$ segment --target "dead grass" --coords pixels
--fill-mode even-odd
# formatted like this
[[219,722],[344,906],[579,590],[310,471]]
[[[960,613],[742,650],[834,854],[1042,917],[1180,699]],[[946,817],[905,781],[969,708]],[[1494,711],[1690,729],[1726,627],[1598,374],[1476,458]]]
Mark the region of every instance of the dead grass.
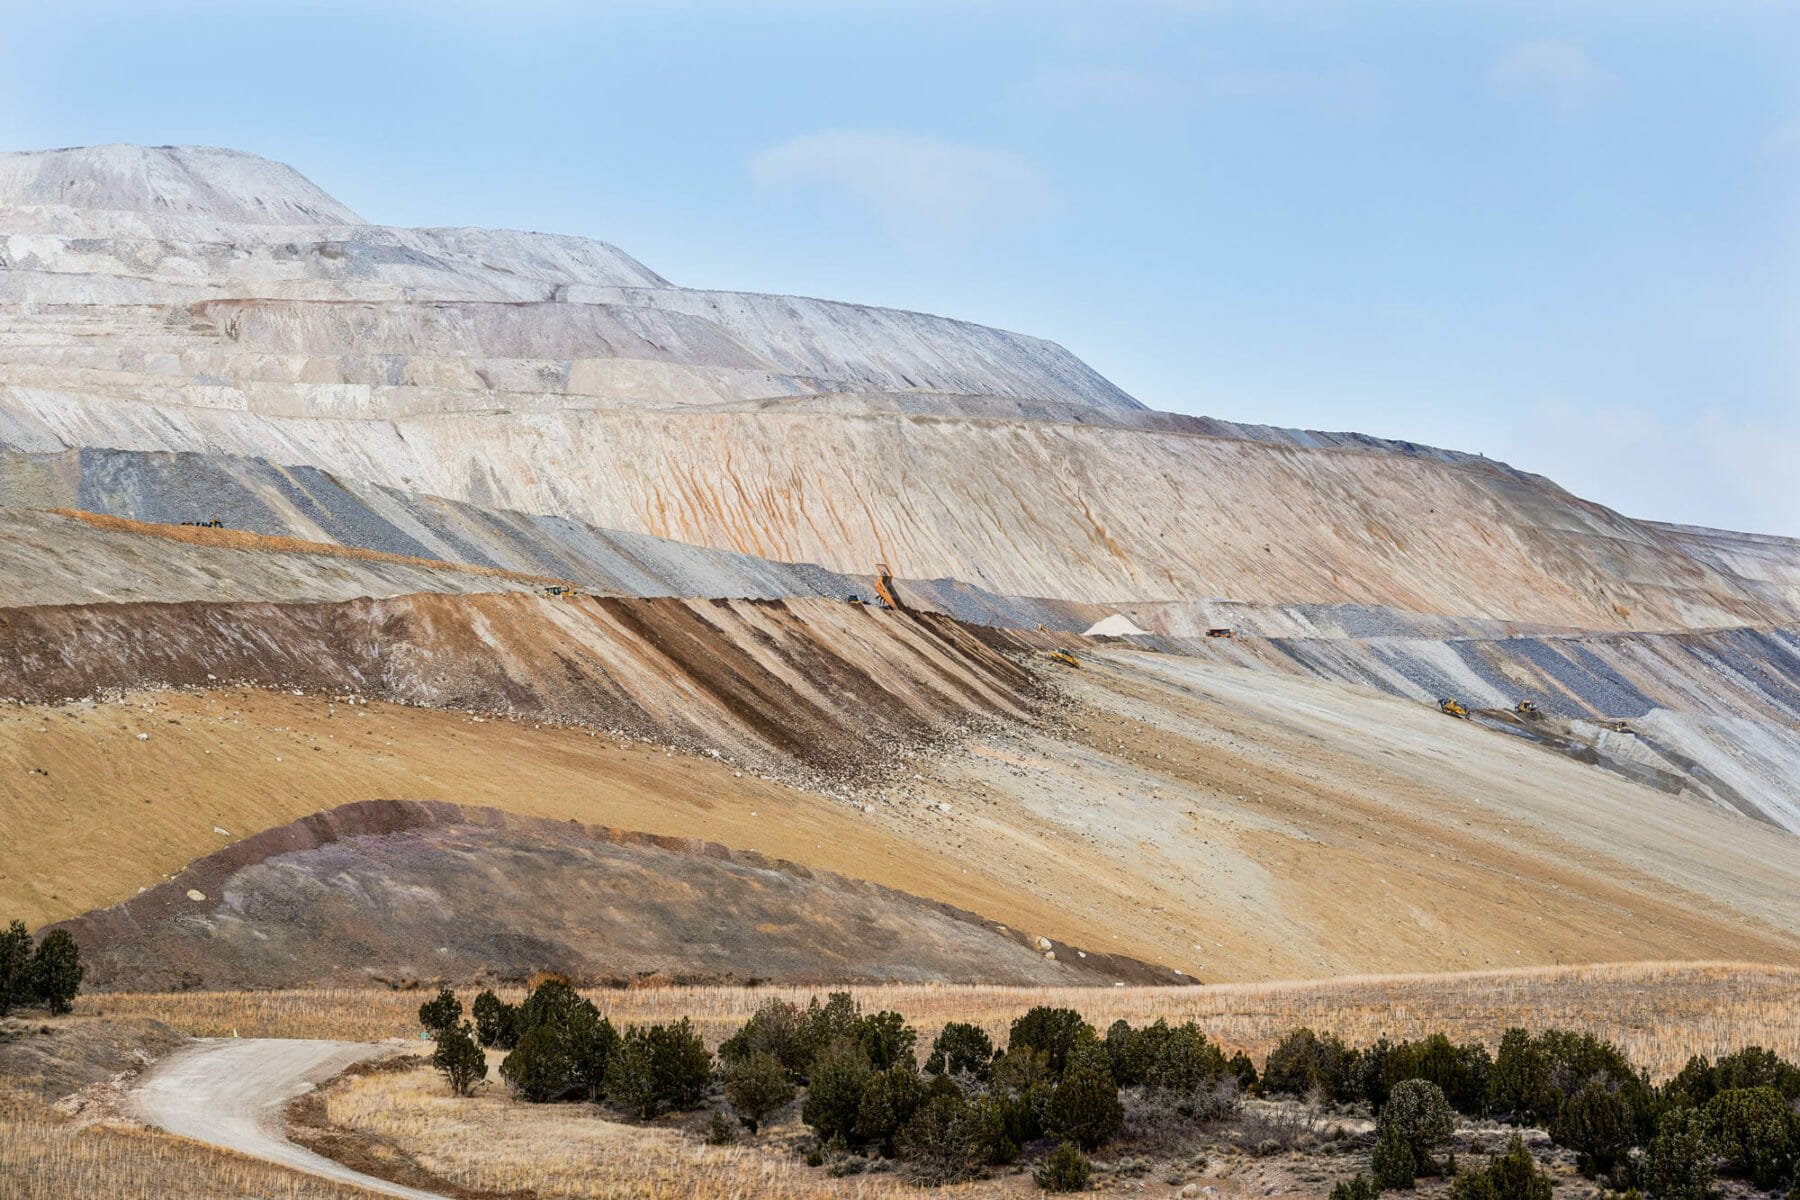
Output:
[[[1413,1037],[1442,1030],[1459,1039],[1496,1043],[1508,1026],[1572,1028],[1611,1038],[1657,1077],[1677,1072],[1691,1053],[1718,1054],[1756,1043],[1800,1059],[1800,969],[1750,964],[1641,963],[1424,976],[1357,977],[1311,982],[1218,985],[1201,988],[1021,988],[986,986],[891,986],[852,988],[865,1008],[899,1010],[929,1039],[948,1020],[973,1021],[1002,1038],[1011,1019],[1036,1003],[1074,1006],[1101,1030],[1113,1021],[1196,1020],[1219,1042],[1259,1058],[1289,1029],[1304,1023],[1362,1044],[1380,1036]],[[193,1036],[259,1036],[376,1039],[418,1036],[416,1013],[424,992],[294,991],[259,993],[114,994],[79,998],[78,1012],[155,1018]],[[616,1023],[662,1021],[690,1015],[713,1044],[733,1031],[757,1006],[778,995],[804,1003],[815,988],[665,987],[591,993]]]
[[321,1180],[297,1172],[181,1139],[141,1130],[69,1123],[36,1098],[0,1090],[0,1200],[67,1200],[91,1197],[113,1200],[223,1200],[368,1200],[374,1193]]
[[501,1194],[530,1188],[537,1196],[587,1200],[694,1197],[710,1200],[747,1200],[751,1198],[920,1196],[920,1191],[880,1177],[837,1181],[794,1158],[747,1147],[707,1147],[678,1129],[631,1126],[600,1118],[588,1106],[520,1104],[495,1087],[469,1100],[452,1098],[431,1071],[379,1072],[344,1078],[324,1094],[328,1122],[404,1150],[419,1166],[464,1188]]

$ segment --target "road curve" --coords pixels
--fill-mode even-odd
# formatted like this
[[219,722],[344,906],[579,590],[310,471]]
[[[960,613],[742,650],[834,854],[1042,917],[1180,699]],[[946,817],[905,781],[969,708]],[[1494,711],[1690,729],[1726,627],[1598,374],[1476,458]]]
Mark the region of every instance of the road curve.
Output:
[[286,1138],[282,1116],[285,1104],[354,1063],[381,1053],[382,1047],[366,1043],[288,1039],[202,1039],[158,1063],[130,1094],[130,1107],[140,1119],[176,1135],[270,1161],[328,1179],[411,1200],[444,1200],[440,1194],[408,1188],[359,1173],[297,1145]]

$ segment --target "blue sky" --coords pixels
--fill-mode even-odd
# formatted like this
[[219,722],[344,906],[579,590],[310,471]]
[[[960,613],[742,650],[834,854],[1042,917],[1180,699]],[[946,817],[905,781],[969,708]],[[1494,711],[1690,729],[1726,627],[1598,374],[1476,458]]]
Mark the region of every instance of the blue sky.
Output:
[[1367,432],[1486,452],[1636,516],[1800,535],[1800,9],[1781,3],[1341,3],[1144,0],[1140,3],[575,2],[23,4],[0,0],[0,148],[117,142],[225,144],[289,162],[372,221],[538,228],[612,240],[678,283],[817,295],[940,312],[1057,339],[1152,407],[1248,421]]

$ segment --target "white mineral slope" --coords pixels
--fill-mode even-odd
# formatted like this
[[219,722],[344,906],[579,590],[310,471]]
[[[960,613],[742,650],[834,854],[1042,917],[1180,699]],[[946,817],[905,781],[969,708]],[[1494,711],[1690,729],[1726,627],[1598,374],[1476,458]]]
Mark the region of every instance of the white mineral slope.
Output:
[[1506,474],[1384,454],[1317,450],[1089,425],[904,416],[618,410],[588,412],[452,414],[394,420],[279,418],[245,411],[103,400],[79,393],[0,388],[0,442],[35,452],[87,446],[225,453],[319,467],[339,476],[506,509],[571,517],[598,526],[855,574],[882,560],[909,578],[957,577],[997,593],[1100,603],[1223,595],[1259,604],[1348,603],[1592,629],[1683,629],[1793,621],[1800,612],[1800,587],[1761,584],[1755,589],[1666,545],[1655,530],[1551,488],[1530,489]]
[[364,1043],[262,1038],[201,1040],[158,1064],[129,1096],[130,1107],[141,1119],[174,1134],[381,1194],[416,1200],[442,1200],[438,1194],[400,1186],[355,1171],[294,1144],[285,1136],[282,1113],[287,1103],[355,1063],[385,1052],[383,1047]]
[[225,150],[107,147],[6,157],[0,172],[0,447],[40,453],[91,448],[226,454],[325,471],[344,480],[851,573],[885,560],[906,578],[960,580],[998,594],[1110,606],[1223,598],[1262,606],[1358,605],[1548,627],[1686,629],[1800,621],[1800,545],[1635,522],[1498,463],[1392,443],[1152,415],[1063,348],[1039,339],[934,316],[818,300],[680,289],[606,244],[537,234],[368,227],[288,168]]
[[235,150],[196,146],[147,147],[118,144],[37,152],[0,154],[0,208],[40,207],[142,213],[176,218],[191,217],[246,224],[279,225],[363,224],[362,219],[288,166]]

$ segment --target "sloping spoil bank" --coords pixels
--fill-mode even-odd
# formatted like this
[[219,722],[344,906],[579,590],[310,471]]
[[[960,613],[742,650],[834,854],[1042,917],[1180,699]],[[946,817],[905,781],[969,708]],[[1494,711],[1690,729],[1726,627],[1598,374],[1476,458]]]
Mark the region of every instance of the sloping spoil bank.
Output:
[[862,881],[694,839],[669,838],[438,802],[382,800],[345,805],[250,837],[203,859],[129,901],[64,922],[81,946],[89,988],[97,991],[274,988],[522,981],[537,971],[556,971],[587,985],[620,985],[651,973],[680,982],[817,984],[890,981],[1029,985],[1190,984],[1199,981],[1150,964],[1051,942],[1054,959],[1043,957],[1032,938],[963,910]]
[[1030,672],[940,613],[902,614],[833,602],[614,598],[555,599],[517,592],[467,595],[424,594],[333,603],[201,603],[26,607],[0,610],[0,696],[37,703],[157,686],[214,687],[242,684],[377,698],[415,705],[507,714],[602,728],[720,753],[737,760],[836,776],[856,775],[901,746],[983,718],[1029,716],[1044,698]]

